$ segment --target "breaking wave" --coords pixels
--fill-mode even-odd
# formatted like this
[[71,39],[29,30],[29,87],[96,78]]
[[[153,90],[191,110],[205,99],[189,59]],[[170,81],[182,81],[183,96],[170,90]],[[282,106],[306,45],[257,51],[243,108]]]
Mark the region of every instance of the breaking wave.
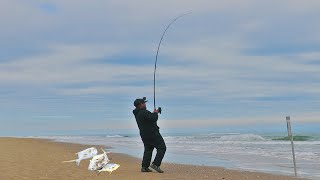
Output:
[[254,134],[241,134],[237,135],[231,135],[221,136],[219,139],[219,140],[224,141],[266,141],[266,139],[261,136]]
[[[313,139],[314,138],[310,136],[296,135],[294,137],[293,135],[293,140],[296,141],[308,141]],[[281,137],[273,138],[272,140],[288,141],[291,140],[289,136],[284,136],[286,137]]]
[[110,138],[119,138],[128,137],[130,136],[118,135],[108,135],[105,137]]

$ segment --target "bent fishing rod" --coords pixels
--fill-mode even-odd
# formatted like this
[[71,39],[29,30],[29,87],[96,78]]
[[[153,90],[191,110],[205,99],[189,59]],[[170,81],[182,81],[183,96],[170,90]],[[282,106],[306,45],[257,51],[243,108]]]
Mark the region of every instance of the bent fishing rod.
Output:
[[[156,73],[158,57],[161,44],[164,37],[167,31],[173,23],[177,21],[180,18],[189,14],[191,14],[191,12],[189,12],[178,16],[169,23],[163,33],[159,42],[156,55],[155,59],[154,72],[154,109],[156,109]],[[159,107],[158,110],[161,115],[161,107]]]

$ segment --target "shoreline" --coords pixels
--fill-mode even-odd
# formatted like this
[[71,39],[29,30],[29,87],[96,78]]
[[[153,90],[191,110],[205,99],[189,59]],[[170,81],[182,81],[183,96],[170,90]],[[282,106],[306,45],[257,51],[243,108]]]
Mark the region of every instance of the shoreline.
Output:
[[112,159],[110,163],[116,163],[121,165],[119,169],[115,171],[111,174],[107,173],[102,173],[98,176],[93,172],[87,170],[89,160],[83,160],[79,167],[72,163],[61,163],[62,161],[76,159],[75,153],[89,147],[95,146],[101,154],[100,148],[113,148],[99,145],[85,145],[73,143],[57,142],[50,139],[0,137],[0,153],[3,154],[0,158],[0,171],[5,172],[0,174],[0,179],[19,179],[23,178],[38,179],[103,179],[107,178],[116,179],[267,179],[280,179],[307,179],[268,173],[226,169],[222,167],[206,166],[200,166],[185,164],[168,163],[164,162],[161,167],[166,173],[160,174],[155,172],[151,173],[141,173],[140,170],[141,159],[125,154],[112,152],[109,156]]

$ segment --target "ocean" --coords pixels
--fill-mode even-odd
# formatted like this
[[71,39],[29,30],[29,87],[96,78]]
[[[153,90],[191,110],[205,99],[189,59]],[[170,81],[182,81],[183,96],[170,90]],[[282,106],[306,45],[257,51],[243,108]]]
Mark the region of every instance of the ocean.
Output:
[[[204,134],[199,133],[195,134],[177,134],[175,135],[163,134],[167,147],[167,152],[164,159],[165,162],[210,166],[218,166],[232,169],[265,172],[287,175],[294,175],[291,146],[290,142],[285,137],[278,134],[263,134],[229,133],[206,133]],[[45,138],[60,142],[65,142],[85,144],[92,144],[103,145],[112,147],[109,151],[117,153],[123,153],[131,155],[135,157],[141,158],[143,153],[143,145],[139,136],[131,134],[108,134],[110,135],[68,136],[41,136],[36,138]],[[294,141],[296,156],[298,176],[307,177],[314,179],[320,179],[320,135],[300,135],[296,136]]]

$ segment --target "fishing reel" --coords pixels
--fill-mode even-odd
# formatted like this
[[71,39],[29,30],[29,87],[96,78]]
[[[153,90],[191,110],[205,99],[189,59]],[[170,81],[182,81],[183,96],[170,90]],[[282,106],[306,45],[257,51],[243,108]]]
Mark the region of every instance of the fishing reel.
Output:
[[[162,108],[160,107],[159,106],[157,110],[161,115],[162,111]],[[146,97],[141,98],[146,102],[147,102],[147,101]]]

